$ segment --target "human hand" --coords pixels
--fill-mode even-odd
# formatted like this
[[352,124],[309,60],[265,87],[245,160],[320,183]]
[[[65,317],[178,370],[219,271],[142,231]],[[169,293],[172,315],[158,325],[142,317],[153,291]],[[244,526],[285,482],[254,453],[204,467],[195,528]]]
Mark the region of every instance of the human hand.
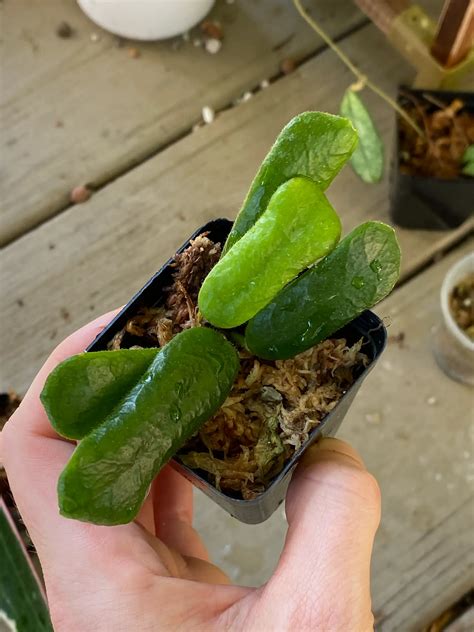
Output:
[[34,380],[21,405],[6,425],[1,435],[1,455],[16,502],[36,548],[43,569],[52,621],[57,632],[135,632],[188,630],[193,631],[232,630],[249,632],[292,631],[362,632],[373,628],[370,593],[370,561],[373,541],[380,517],[380,493],[374,478],[367,472],[359,456],[347,443],[334,439],[325,439],[306,453],[295,472],[287,494],[286,510],[289,526],[284,549],[274,574],[264,586],[255,589],[233,586],[222,571],[209,562],[206,550],[192,526],[192,486],[167,465],[157,477],[137,520],[127,525],[106,527],[66,519],[59,515],[56,491],[57,478],[74,449],[74,445],[58,437],[50,425],[39,398],[46,377],[60,361],[83,350],[110,320],[113,314],[107,314],[74,333],[56,348]]

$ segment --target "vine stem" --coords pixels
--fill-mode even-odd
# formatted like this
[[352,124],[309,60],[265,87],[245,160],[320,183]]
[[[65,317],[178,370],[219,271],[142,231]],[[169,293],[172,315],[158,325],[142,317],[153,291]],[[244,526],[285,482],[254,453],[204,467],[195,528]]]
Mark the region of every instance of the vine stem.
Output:
[[298,12],[307,23],[323,40],[354,75],[358,82],[349,88],[358,90],[363,87],[367,87],[385,101],[423,138],[425,138],[423,131],[401,106],[383,90],[375,84],[363,73],[357,68],[349,58],[310,15],[307,12],[303,7],[300,0],[293,0],[296,8]]

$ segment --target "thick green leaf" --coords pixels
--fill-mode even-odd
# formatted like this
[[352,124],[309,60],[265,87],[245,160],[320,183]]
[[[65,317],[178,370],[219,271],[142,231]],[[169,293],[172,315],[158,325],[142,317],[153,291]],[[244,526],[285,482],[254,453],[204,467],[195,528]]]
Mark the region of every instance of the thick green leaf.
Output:
[[357,134],[349,120],[333,115],[320,112],[305,112],[292,119],[282,130],[258,171],[226,242],[224,249],[224,254],[247,232],[265,210],[273,194],[285,181],[297,176],[307,176],[325,190],[347,161],[357,145]]
[[462,159],[463,166],[462,170],[462,174],[474,177],[474,144],[468,147],[464,153]]
[[370,115],[358,94],[349,88],[345,93],[341,105],[340,110],[341,114],[349,119],[356,129],[359,137],[359,141],[355,150],[350,159],[352,167],[364,182],[373,183],[380,181],[383,175],[384,161],[384,153],[383,144],[378,132],[375,127]]
[[463,163],[474,162],[474,144],[471,144],[465,151],[463,155],[462,160]]
[[283,289],[272,302],[248,323],[245,335],[247,347],[256,355],[269,359],[286,359],[294,356],[328,337],[364,311],[377,303],[391,291],[398,279],[400,267],[400,250],[393,228],[380,222],[368,222],[361,225],[344,238],[330,254]]
[[469,176],[474,177],[474,162],[469,162],[465,164],[462,170],[462,173],[465,175]]
[[311,264],[332,250],[339,240],[341,229],[340,220],[319,186],[308,178],[295,177],[282,184],[273,195],[266,210],[257,221],[235,245],[217,264],[205,279],[200,291],[198,301],[200,311],[209,322],[220,328],[230,328],[238,326],[247,321],[259,311],[290,281]]
[[157,354],[147,370],[103,422],[82,439],[58,480],[59,507],[62,515],[99,524],[114,525],[129,522],[136,517],[152,481],[158,472],[177,451],[222,404],[229,393],[239,367],[239,358],[235,349],[222,334],[208,328],[193,328],[177,335]]
[[61,363],[48,377],[41,395],[41,399],[53,427],[61,436],[71,439],[81,439],[102,422],[128,391],[133,387],[146,371],[157,354],[158,349],[142,349],[90,352],[74,356]]
[[[0,630],[15,629],[19,632],[54,632],[42,590],[26,551],[17,532],[4,501],[0,498]],[[9,623],[11,627],[7,627]]]

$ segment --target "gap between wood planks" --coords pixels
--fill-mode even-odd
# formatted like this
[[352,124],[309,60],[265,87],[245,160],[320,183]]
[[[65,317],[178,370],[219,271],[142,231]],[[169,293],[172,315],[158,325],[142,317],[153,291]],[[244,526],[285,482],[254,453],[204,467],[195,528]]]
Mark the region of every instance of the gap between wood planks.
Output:
[[398,288],[404,285],[410,281],[416,276],[428,268],[442,259],[455,249],[469,240],[474,233],[474,217],[471,217],[462,224],[448,233],[442,241],[436,244],[436,250],[426,256],[421,256],[418,262],[413,265],[412,269],[400,278],[396,287]]
[[[166,142],[160,144],[145,154],[130,162],[127,166],[119,170],[112,176],[94,181],[93,192],[94,194],[145,163],[181,140],[194,133],[195,122],[187,129],[177,134]],[[23,237],[76,205],[72,203],[66,203],[46,218],[35,223],[22,233],[8,240],[2,245],[2,249],[11,245]],[[371,23],[369,19],[364,18],[333,39],[336,43],[340,42],[361,30]],[[295,70],[318,56],[330,48],[326,44],[322,44],[311,52],[295,60]],[[224,112],[240,106],[244,103],[233,98],[227,104],[215,109],[216,116]],[[267,78],[271,85],[286,77],[284,72],[280,71]],[[254,96],[264,89],[259,83],[246,90]],[[288,39],[274,46],[275,51],[287,43]]]
[[474,587],[460,599],[441,614],[437,618],[424,628],[421,632],[439,632],[452,630],[455,632],[456,628],[460,632],[463,630],[468,630],[467,623],[465,628],[456,626],[456,622],[460,622],[466,613],[472,612],[474,608]]

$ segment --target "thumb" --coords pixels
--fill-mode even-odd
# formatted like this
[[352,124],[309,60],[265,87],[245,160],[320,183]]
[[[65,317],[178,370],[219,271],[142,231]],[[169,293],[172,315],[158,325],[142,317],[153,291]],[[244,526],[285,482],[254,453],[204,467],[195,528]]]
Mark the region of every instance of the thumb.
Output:
[[[299,605],[299,619],[305,610],[312,619],[316,607],[320,629],[325,629],[323,622],[328,621],[328,629],[353,629],[362,630],[371,628],[372,622],[370,592],[370,562],[374,538],[380,519],[380,493],[378,485],[372,475],[367,472],[359,455],[350,445],[335,439],[325,439],[305,453],[296,471],[287,495],[286,508],[289,527],[284,549],[273,581],[277,591],[290,587],[293,595],[303,595],[303,601]],[[304,621],[299,621],[301,629],[305,629]]]

